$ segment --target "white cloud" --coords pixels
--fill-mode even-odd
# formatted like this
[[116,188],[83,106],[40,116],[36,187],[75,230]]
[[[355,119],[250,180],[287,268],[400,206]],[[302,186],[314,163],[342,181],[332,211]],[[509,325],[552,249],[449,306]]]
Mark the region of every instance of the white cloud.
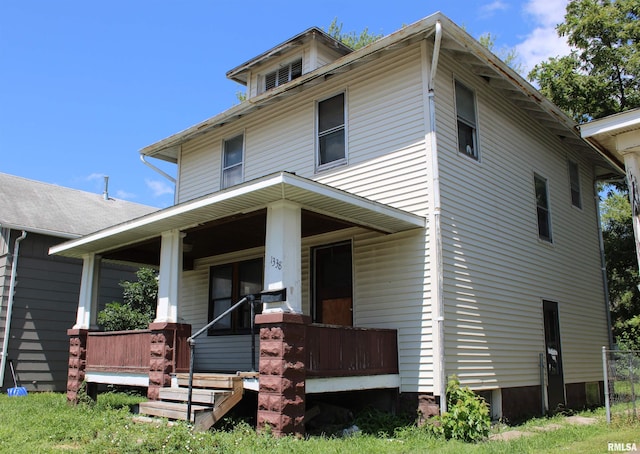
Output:
[[116,193],[116,198],[123,200],[132,200],[136,198],[136,194],[127,192],[128,191],[121,190],[117,190]]
[[556,27],[559,23],[563,22],[568,0],[529,0],[524,6],[524,11],[530,21],[534,26],[533,30],[525,36],[523,41],[516,45],[516,50],[525,70],[525,74],[537,64],[551,57],[566,55],[570,53],[570,48],[564,38],[558,37]]
[[491,2],[486,4],[485,4],[480,7],[480,14],[484,17],[488,17],[492,16],[495,12],[500,11],[507,10],[509,7],[509,5],[503,1],[499,0],[495,0]]
[[97,173],[93,173],[89,175],[85,178],[88,181],[99,180],[97,179],[103,180],[105,175],[103,174]]
[[157,197],[167,194],[173,194],[174,190],[170,185],[163,181],[159,180],[145,179],[145,182],[148,188],[152,190],[154,196]]

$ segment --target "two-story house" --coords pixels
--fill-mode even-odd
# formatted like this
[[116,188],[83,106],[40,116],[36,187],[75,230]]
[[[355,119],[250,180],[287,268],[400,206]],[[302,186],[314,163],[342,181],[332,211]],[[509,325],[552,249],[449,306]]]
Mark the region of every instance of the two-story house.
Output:
[[[259,348],[252,354],[250,305],[242,305],[196,339],[193,365],[196,371],[251,371],[252,357],[259,356],[259,384],[244,384],[258,392],[258,426],[272,425],[276,433],[303,432],[305,400],[327,393],[372,389],[389,391],[427,412],[436,404],[444,411],[446,379],[452,375],[491,400],[493,415],[512,418],[598,402],[602,388],[601,346],[609,344],[608,309],[604,286],[595,181],[622,173],[622,162],[582,141],[572,121],[521,77],[441,13],[436,13],[354,52],[314,27],[228,72],[230,78],[247,85],[247,101],[141,150],[142,156],[177,163],[176,205],[161,211],[51,248],[52,253],[84,258],[87,289],[95,285],[90,278],[101,260],[142,260],[160,265],[157,319],[152,325],[151,372],[129,377],[148,387],[152,398],[172,382],[172,373],[188,369],[185,337],[201,329],[246,295],[267,291],[257,323]],[[69,332],[72,343],[69,395],[72,400],[78,380],[119,382],[117,371],[72,359],[91,355],[93,303],[88,290],[80,299],[76,326]]]

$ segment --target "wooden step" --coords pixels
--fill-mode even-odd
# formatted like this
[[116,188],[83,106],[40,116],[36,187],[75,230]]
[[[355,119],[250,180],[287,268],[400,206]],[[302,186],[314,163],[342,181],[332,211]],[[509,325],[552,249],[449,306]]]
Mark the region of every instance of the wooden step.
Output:
[[[193,375],[193,387],[202,388],[227,389],[234,389],[237,385],[237,383],[241,383],[242,378],[236,375],[228,374],[215,374],[197,373]],[[175,374],[179,387],[189,387],[189,374],[185,373]]]
[[[229,390],[215,390],[211,389],[193,388],[191,402],[214,406],[233,392]],[[188,399],[188,388],[181,387],[177,388],[169,387],[159,389],[159,396],[160,400],[169,401],[186,402]]]
[[[147,401],[139,404],[139,410],[141,414],[168,418],[178,420],[187,420],[186,414],[187,412],[187,404],[185,403],[158,401]],[[199,413],[206,412],[213,412],[213,408],[209,406],[193,404],[191,407],[191,421],[193,421]]]

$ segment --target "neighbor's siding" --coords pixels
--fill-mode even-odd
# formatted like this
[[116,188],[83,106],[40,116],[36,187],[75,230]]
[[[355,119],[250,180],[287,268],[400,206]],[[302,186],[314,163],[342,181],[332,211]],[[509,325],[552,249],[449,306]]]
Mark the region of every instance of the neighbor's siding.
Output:
[[[48,250],[52,245],[60,243],[61,239],[28,232],[27,236],[20,244],[17,277],[11,326],[11,335],[8,348],[8,358],[12,359],[22,385],[30,390],[45,391],[66,391],[67,371],[69,348],[67,330],[75,324],[82,266],[82,261],[56,256],[48,256]],[[118,283],[124,279],[135,279],[132,268],[103,264],[101,272],[99,307],[103,307],[105,303],[117,299],[121,300],[122,290]],[[8,367],[5,372],[4,387],[14,386]],[[3,307],[2,334],[5,326],[6,301],[3,301]],[[12,238],[19,233],[14,231]],[[8,277],[6,281],[7,287],[9,283]]]
[[[428,211],[429,188],[425,136],[425,101],[423,95],[420,44],[415,44],[340,75],[336,75],[326,82],[253,113],[246,118],[212,131],[183,145],[181,158],[179,202],[220,190],[221,146],[223,139],[245,131],[245,182],[278,171],[288,171],[399,208],[425,216]],[[390,236],[369,232],[354,234],[355,317],[356,325],[399,329],[401,391],[431,391],[433,386],[432,329],[429,286],[430,264],[425,246],[428,231],[419,230]],[[317,101],[344,91],[347,99],[348,165],[315,173],[315,110]],[[195,270],[184,273],[183,301],[183,317],[189,322],[206,319],[206,295],[208,283],[208,262],[202,262]],[[202,344],[219,346],[225,357],[215,364],[232,370],[249,360],[238,337],[231,339],[208,339]],[[307,238],[303,244],[303,308],[309,311],[308,281],[309,249],[314,240]],[[200,347],[199,361],[208,354],[207,347]],[[339,235],[321,239],[330,242],[338,239]],[[208,367],[214,367],[213,363],[199,362]]]
[[[542,299],[558,301],[563,356],[566,383],[602,380],[600,348],[608,342],[594,198],[592,165],[586,160],[574,154],[555,137],[492,90],[491,86],[443,54],[438,74],[437,108],[440,174],[441,180],[446,319],[446,371],[457,374],[463,383],[479,388],[539,385],[538,354],[544,351],[544,331],[542,317]],[[480,163],[457,152],[453,84],[453,73],[477,93]],[[533,183],[534,171],[548,179],[549,188],[553,244],[538,240],[535,193]],[[583,205],[581,210],[571,206],[567,162],[568,156],[579,162]]]

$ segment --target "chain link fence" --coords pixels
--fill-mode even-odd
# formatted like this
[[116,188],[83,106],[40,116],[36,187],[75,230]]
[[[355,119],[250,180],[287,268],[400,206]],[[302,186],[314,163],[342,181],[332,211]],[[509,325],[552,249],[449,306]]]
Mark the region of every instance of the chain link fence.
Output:
[[605,389],[605,400],[607,423],[611,422],[612,418],[621,419],[638,420],[640,416],[640,350],[608,350],[603,346],[602,354]]

